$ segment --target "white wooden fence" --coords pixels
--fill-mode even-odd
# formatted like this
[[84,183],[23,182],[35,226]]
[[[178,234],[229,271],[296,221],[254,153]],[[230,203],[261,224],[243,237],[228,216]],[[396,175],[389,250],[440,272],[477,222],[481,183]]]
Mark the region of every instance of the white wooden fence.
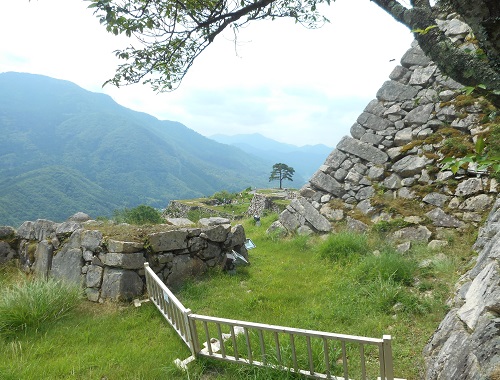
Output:
[[145,262],[145,270],[148,293],[151,300],[189,348],[194,358],[198,356],[203,356],[215,359],[264,367],[269,367],[301,374],[314,379],[378,379],[394,380],[391,341],[391,336],[385,335],[380,339],[293,328],[199,315],[186,308],[182,304]]

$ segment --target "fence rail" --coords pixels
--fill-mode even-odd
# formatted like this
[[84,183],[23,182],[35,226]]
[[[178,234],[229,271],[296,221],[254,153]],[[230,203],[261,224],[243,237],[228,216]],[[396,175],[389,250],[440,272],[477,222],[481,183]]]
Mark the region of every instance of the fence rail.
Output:
[[382,339],[355,336],[242,321],[194,314],[179,301],[146,263],[146,279],[149,297],[190,349],[194,357],[203,356],[225,361],[284,370],[300,374],[317,379],[332,379],[337,380],[354,378],[363,380],[376,378],[394,380],[392,356],[391,335],[384,335]]

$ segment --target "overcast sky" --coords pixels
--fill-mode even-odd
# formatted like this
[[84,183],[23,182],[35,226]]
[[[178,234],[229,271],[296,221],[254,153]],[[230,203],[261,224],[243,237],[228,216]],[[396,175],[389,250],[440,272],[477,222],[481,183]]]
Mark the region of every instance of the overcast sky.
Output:
[[13,71],[34,73],[71,81],[88,90],[108,94],[121,105],[150,114],[160,119],[177,121],[206,136],[259,133],[278,141],[298,145],[325,144],[332,147],[345,135],[360,113],[389,75],[411,43],[412,34],[368,0],[337,0],[323,11],[332,22],[317,30],[309,30],[285,20],[255,22],[240,32],[236,46],[230,31],[223,35],[200,56],[188,73],[179,89],[170,93],[157,94],[147,86],[139,85],[117,88],[108,85],[102,89],[102,84],[113,75],[118,62],[113,53],[115,49],[126,46],[127,38],[110,35],[87,7],[88,2],[79,0],[2,0],[2,11],[0,15],[0,72]]

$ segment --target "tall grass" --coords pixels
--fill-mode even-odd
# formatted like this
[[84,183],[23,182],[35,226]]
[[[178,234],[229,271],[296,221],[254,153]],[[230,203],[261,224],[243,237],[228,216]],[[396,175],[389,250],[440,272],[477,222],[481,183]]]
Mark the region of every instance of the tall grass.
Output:
[[0,334],[9,335],[30,329],[37,330],[42,326],[61,319],[77,306],[81,299],[81,290],[78,286],[72,285],[52,279],[47,280],[38,278],[32,279],[28,278],[15,282],[3,289],[0,295]]
[[320,255],[324,258],[328,258],[332,260],[336,260],[348,258],[350,256],[359,255],[363,255],[367,253],[369,249],[367,236],[366,235],[348,231],[341,231],[341,232],[329,235],[326,241],[321,244],[318,249]]

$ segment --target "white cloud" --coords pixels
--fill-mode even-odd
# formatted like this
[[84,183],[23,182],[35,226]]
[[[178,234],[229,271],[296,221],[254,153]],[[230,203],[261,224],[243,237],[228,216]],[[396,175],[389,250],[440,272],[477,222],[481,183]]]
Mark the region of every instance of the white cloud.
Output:
[[180,88],[172,93],[156,94],[147,87],[139,85],[116,88],[109,86],[101,88],[102,83],[111,77],[118,62],[112,51],[128,43],[125,37],[116,37],[106,32],[83,0],[46,0],[32,1],[8,0],[2,6],[0,18],[0,33],[4,36],[0,50],[0,70],[37,73],[71,81],[89,90],[107,93],[124,106],[154,115],[159,118],[178,121],[205,135],[217,133],[229,134],[258,132],[277,140],[299,145],[321,143],[333,146],[348,132],[349,128],[397,63],[404,52],[410,46],[411,34],[368,0],[337,0],[324,10],[332,22],[317,30],[308,30],[287,20],[270,22],[258,21],[240,31],[236,48],[230,32],[225,33],[197,59]]

